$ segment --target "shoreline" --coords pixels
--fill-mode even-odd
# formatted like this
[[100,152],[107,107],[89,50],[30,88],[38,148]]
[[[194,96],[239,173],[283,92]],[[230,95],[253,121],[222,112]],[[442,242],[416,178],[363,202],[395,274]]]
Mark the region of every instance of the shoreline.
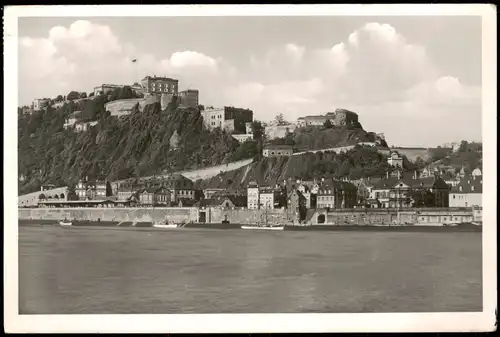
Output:
[[[466,223],[453,226],[404,225],[322,225],[298,226],[285,226],[284,231],[354,231],[381,232],[482,232],[482,226]],[[146,230],[157,231],[165,231],[195,229],[222,230],[240,229],[243,224],[229,223],[186,223],[183,227],[176,229],[166,229],[153,227],[153,222],[139,222],[135,223],[131,222],[105,221],[81,221],[75,220],[73,224],[72,228],[87,228],[85,229],[93,228],[97,230],[108,229]],[[18,222],[19,227],[48,227],[59,226],[59,220],[20,220]]]

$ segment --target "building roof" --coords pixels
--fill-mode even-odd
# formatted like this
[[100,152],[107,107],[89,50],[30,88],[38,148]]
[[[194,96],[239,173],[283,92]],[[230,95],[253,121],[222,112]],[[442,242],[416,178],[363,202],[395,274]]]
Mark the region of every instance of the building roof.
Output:
[[237,207],[246,207],[247,205],[248,200],[247,196],[243,195],[232,195],[226,197]]
[[274,149],[275,150],[293,150],[293,146],[289,145],[269,145],[264,148],[265,149],[270,150]]
[[339,181],[331,179],[329,179],[324,181],[319,184],[318,193],[318,195],[328,194],[332,192],[328,192],[326,191],[341,190],[357,190],[357,186],[349,182],[343,181]]
[[183,206],[192,206],[196,204],[197,203],[196,200],[185,198],[180,198],[179,201],[180,204],[181,202]]
[[198,207],[215,207],[220,206],[223,202],[227,200],[229,198],[211,198],[207,199],[202,199],[195,203],[194,205]]
[[319,120],[322,119],[326,119],[331,116],[317,115],[310,115],[312,116],[307,116],[304,118],[309,119],[315,119]]
[[165,80],[178,82],[178,80],[176,79],[171,78],[167,77],[155,76],[148,76],[150,75],[143,77],[143,80],[149,79],[156,80]]
[[482,193],[482,178],[480,177],[465,177],[467,178],[462,178],[457,185],[452,187],[450,192],[453,193]]
[[393,188],[396,184],[401,182],[413,188],[425,188],[429,189],[434,187],[438,187],[445,188],[448,186],[444,180],[440,178],[434,177],[419,178],[415,179],[408,177],[404,177],[401,179],[395,178],[383,179],[379,181],[375,184],[374,189],[389,189]]
[[356,115],[358,114],[354,112],[346,109],[338,108],[340,109],[336,109],[335,111],[336,113],[341,112],[348,114]]

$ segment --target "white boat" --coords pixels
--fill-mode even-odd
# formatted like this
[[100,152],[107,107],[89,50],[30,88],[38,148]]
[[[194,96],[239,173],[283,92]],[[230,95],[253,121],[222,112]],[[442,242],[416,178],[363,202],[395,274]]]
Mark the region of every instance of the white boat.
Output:
[[63,221],[59,221],[59,225],[62,227],[70,227],[72,226],[72,222],[71,221],[67,221],[65,220]]
[[174,229],[180,227],[176,224],[167,224],[169,223],[162,224],[160,223],[157,223],[153,224],[153,227],[156,228],[170,229]]
[[284,225],[274,224],[260,225],[256,224],[258,225],[243,225],[242,224],[241,229],[262,230],[281,231],[283,231],[285,226]]

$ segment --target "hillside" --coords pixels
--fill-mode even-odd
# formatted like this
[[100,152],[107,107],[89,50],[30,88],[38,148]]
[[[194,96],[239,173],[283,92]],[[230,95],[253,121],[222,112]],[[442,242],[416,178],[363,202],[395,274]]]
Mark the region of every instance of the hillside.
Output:
[[458,150],[454,152],[449,150],[445,151],[442,147],[440,151],[435,151],[432,157],[432,162],[431,166],[450,166],[454,168],[458,172],[462,167],[468,172],[472,172],[476,168],[482,168],[482,143],[474,143],[476,142],[469,143],[466,141],[462,141],[460,146]]
[[[293,134],[293,144],[289,145],[295,145],[297,151],[315,150],[343,146],[354,145],[360,142],[373,142],[377,141],[377,137],[375,133],[366,131],[360,127],[327,127],[309,127],[297,128]],[[381,144],[383,146],[388,146],[382,139]]]
[[[236,189],[247,185],[249,181],[256,181],[260,184],[274,184],[290,179],[294,180],[299,177],[305,180],[333,177],[349,177],[354,180],[363,177],[380,177],[385,175],[388,169],[387,158],[373,147],[357,147],[345,153],[337,154],[333,152],[315,153],[307,153],[302,155],[287,157],[271,157],[258,160],[247,166],[234,171],[226,172],[205,181],[199,182],[201,187]],[[417,167],[404,158],[404,165],[407,170],[412,170]]]
[[92,101],[93,106],[84,115],[85,120],[99,120],[98,124],[87,131],[78,133],[63,129],[65,117],[79,107],[70,107],[66,105],[57,109],[49,108],[45,111],[27,115],[23,114],[18,116],[19,157],[19,174],[24,176],[25,180],[19,183],[19,194],[27,193],[38,190],[42,183],[52,183],[58,186],[73,184],[82,177],[105,177],[109,180],[113,180],[157,174],[167,171],[177,171],[198,168],[226,163],[232,160],[232,155],[238,152],[239,143],[230,136],[219,130],[211,132],[204,128],[199,110],[194,108],[186,109],[177,108],[174,101],[162,112],[159,103],[147,105],[141,113],[137,109],[127,118],[116,119],[106,115],[103,107],[104,101]]

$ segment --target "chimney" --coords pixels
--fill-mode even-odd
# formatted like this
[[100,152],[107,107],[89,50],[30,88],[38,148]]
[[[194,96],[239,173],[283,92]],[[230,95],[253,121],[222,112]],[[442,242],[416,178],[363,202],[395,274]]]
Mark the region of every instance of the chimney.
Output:
[[389,171],[387,171],[386,173],[386,177],[388,180],[389,176]]

